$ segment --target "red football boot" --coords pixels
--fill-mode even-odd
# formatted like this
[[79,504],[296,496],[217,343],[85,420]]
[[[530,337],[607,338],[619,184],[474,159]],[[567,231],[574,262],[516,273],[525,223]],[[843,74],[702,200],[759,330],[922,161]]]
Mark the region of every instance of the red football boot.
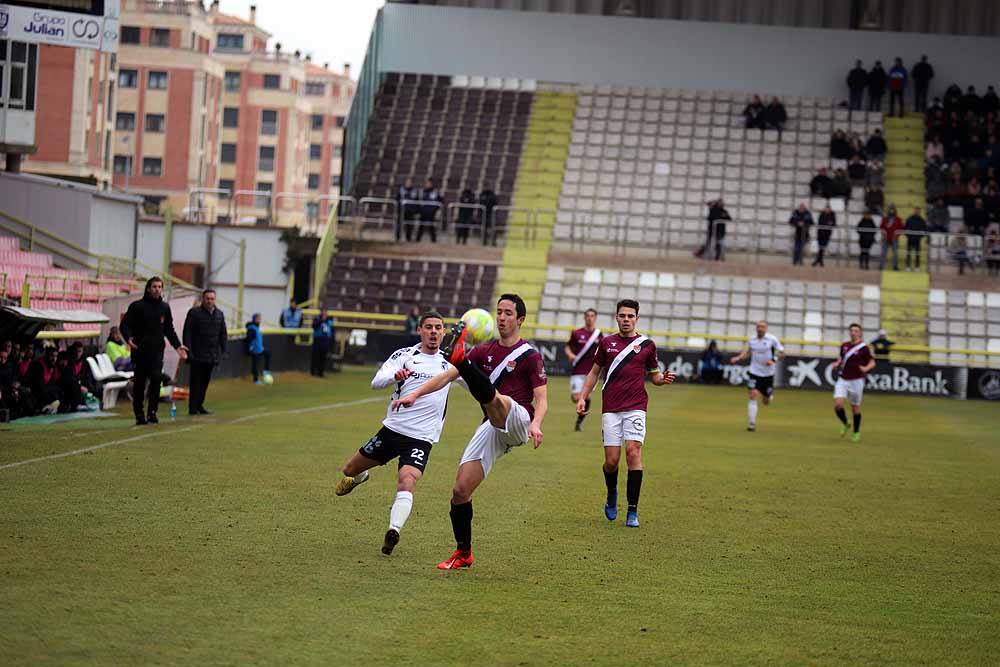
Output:
[[465,342],[467,333],[466,323],[460,320],[445,337],[440,347],[441,352],[449,363],[456,366],[462,362],[465,358]]
[[466,552],[456,549],[448,559],[437,565],[437,568],[443,570],[452,570],[470,567],[474,563],[474,558],[471,550]]

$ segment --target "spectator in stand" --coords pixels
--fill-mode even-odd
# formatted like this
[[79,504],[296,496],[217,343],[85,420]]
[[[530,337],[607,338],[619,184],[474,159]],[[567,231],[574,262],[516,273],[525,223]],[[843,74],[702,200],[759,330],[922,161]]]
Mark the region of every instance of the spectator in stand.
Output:
[[118,327],[113,325],[109,331],[109,335],[105,347],[105,354],[107,354],[115,370],[122,371],[131,371],[133,366],[131,356],[131,350],[125,341]]
[[946,192],[946,199],[949,205],[960,206],[966,203],[967,191],[966,186],[959,174],[950,174]]
[[866,165],[865,182],[865,186],[870,187],[876,187],[880,188],[884,187],[884,175],[882,162],[878,160],[872,160]]
[[1000,276],[1000,230],[994,227],[990,231],[986,240],[985,247],[985,258],[989,276],[994,277]]
[[862,60],[857,60],[854,69],[850,70],[846,80],[850,95],[849,98],[849,110],[861,110],[863,105],[864,91],[868,84],[868,73],[863,67]]
[[977,114],[980,112],[980,98],[976,91],[975,86],[969,85],[961,100],[961,111],[966,114],[970,113]]
[[882,250],[879,269],[884,270],[887,259],[888,252],[891,250],[893,257],[893,270],[897,272],[899,267],[898,258],[898,237],[904,227],[902,220],[898,215],[895,205],[890,203],[888,209],[883,217],[880,225],[880,229],[882,233]]
[[977,176],[972,176],[966,186],[967,196],[973,199],[973,201],[977,198],[981,198],[983,191],[982,185]]
[[870,160],[877,161],[883,161],[887,152],[887,145],[880,129],[875,129],[873,134],[866,143],[865,150]]
[[459,200],[458,217],[455,228],[456,238],[456,242],[463,245],[467,244],[470,230],[475,224],[475,219],[476,215],[479,211],[473,207],[477,202],[476,196],[471,189],[465,188],[461,193]]
[[851,152],[851,145],[845,132],[840,129],[836,129],[831,137],[830,146],[830,157],[834,159],[843,160],[849,159]]
[[246,325],[247,348],[251,361],[251,369],[253,384],[258,385],[265,384],[260,380],[261,375],[270,375],[271,352],[265,348],[261,326],[262,318],[260,313],[254,313],[251,320]]
[[946,90],[943,101],[943,106],[946,113],[950,115],[953,111],[957,111],[961,109],[963,95],[959,85],[952,83]]
[[944,118],[944,106],[940,97],[934,97],[931,106],[926,109],[925,116],[929,124],[933,118],[934,119],[939,117]]
[[875,224],[870,211],[866,211],[857,226],[858,239],[860,251],[859,256],[859,268],[865,270],[869,270],[870,254],[870,249],[874,243],[876,234],[878,230]]
[[424,186],[420,193],[420,222],[415,241],[420,243],[426,230],[429,233],[431,242],[435,244],[437,240],[436,219],[439,209],[443,208],[443,199],[436,188],[432,179],[428,178],[425,182]]
[[947,233],[950,229],[950,213],[945,204],[943,199],[939,197],[934,202],[933,206],[929,209],[928,214],[929,231],[936,233]]
[[501,230],[497,228],[494,212],[495,207],[498,205],[498,198],[495,192],[491,188],[487,188],[480,192],[478,203],[483,207],[482,214],[483,244],[497,246],[497,237]]
[[804,252],[809,240],[810,228],[814,223],[812,215],[809,211],[805,202],[801,202],[799,206],[790,216],[789,223],[793,229],[793,265],[802,265]]
[[65,400],[59,383],[58,362],[58,350],[53,346],[44,349],[42,356],[30,363],[27,383],[41,408],[41,414],[55,414]]
[[911,271],[911,257],[914,260],[913,269],[919,271],[922,248],[922,241],[928,230],[928,225],[926,220],[922,217],[920,207],[916,207],[911,215],[907,219],[904,226],[907,240],[907,248],[905,268],[906,271]]
[[420,190],[414,186],[413,178],[407,177],[404,184],[397,189],[397,221],[395,233],[396,241],[400,241],[404,229],[406,241],[411,241],[415,222],[419,215],[419,207],[416,202],[420,197]]
[[335,340],[335,330],[333,317],[328,313],[327,309],[323,307],[319,317],[313,321],[313,340],[311,362],[311,375],[322,378],[324,376],[327,364],[327,359]]
[[17,375],[23,386],[28,384],[28,377],[31,365],[35,358],[33,346],[31,342],[25,342],[20,346],[17,362]]
[[945,148],[943,143],[939,134],[934,134],[927,144],[925,152],[925,158],[929,163],[935,159],[943,160],[945,156]]
[[420,325],[420,309],[415,305],[411,307],[405,322],[405,331],[408,338],[408,345],[412,346],[420,343],[419,329]]
[[876,60],[875,64],[868,74],[869,106],[869,111],[881,111],[881,101],[885,91],[887,80],[887,76],[881,62]]
[[765,109],[763,115],[764,125],[766,129],[774,129],[778,131],[778,140],[781,141],[784,126],[787,120],[787,112],[785,107],[781,102],[778,97],[773,97],[770,103]]
[[7,367],[16,375],[16,361],[13,342],[10,340],[0,340],[0,351],[6,351],[6,355],[3,361],[0,361],[0,369]]
[[858,157],[863,161],[867,161],[867,155],[864,148],[864,145],[858,133],[852,133],[849,139],[850,153],[849,158]]
[[981,99],[981,107],[982,111],[985,115],[992,114],[997,114],[1000,110],[1000,98],[995,91],[994,86],[991,85],[987,87],[987,91]]
[[958,264],[958,271],[959,275],[964,275],[966,265],[973,272],[974,267],[969,254],[967,237],[969,231],[964,224],[959,229],[958,233],[951,238],[950,251],[952,256]]
[[890,93],[890,116],[895,114],[895,104],[897,99],[899,104],[899,117],[903,117],[904,113],[904,96],[908,73],[903,63],[901,58],[896,58],[893,66],[889,72],[888,77],[888,86]]
[[692,254],[697,257],[702,257],[706,255],[712,246],[712,241],[715,236],[716,224],[718,220],[730,219],[729,215],[724,206],[723,198],[706,202],[708,209],[706,239],[703,245]]
[[867,166],[860,155],[853,155],[851,158],[847,168],[847,173],[853,184],[863,185],[867,171]]
[[865,191],[864,203],[866,210],[875,212],[881,214],[884,206],[884,192],[881,187],[873,186],[866,186]]
[[914,109],[917,113],[926,111],[927,103],[927,95],[930,83],[934,76],[934,70],[926,55],[922,55],[921,60],[912,67],[911,73],[914,83]]
[[838,167],[835,171],[831,187],[832,196],[842,198],[846,201],[850,200],[852,193],[852,186],[846,170]]
[[745,127],[748,129],[759,129],[763,131],[765,128],[764,114],[765,108],[759,96],[755,94],[749,103],[748,103],[743,112],[745,119]]
[[[288,307],[282,310],[280,316],[279,323],[282,328],[298,329],[302,327],[303,315],[302,310],[297,306],[294,298],[290,298]],[[213,309],[214,307],[214,293],[213,295]]]
[[22,388],[17,369],[17,363],[13,356],[14,352],[12,343],[8,340],[0,343],[0,410],[6,410],[8,421],[33,414],[33,406],[30,400],[30,393],[26,388]]
[[817,230],[818,252],[811,266],[824,266],[824,255],[827,247],[831,239],[833,231],[836,226],[836,215],[828,204],[821,213],[818,219]]
[[[194,416],[212,414],[205,408],[204,401],[214,368],[220,364],[225,354],[228,335],[224,314],[216,306],[216,290],[208,289],[203,291],[200,305],[192,308],[188,311],[183,328],[183,340],[189,351],[190,391],[188,405],[189,415]],[[294,299],[291,308],[298,312],[298,321],[287,321],[286,316],[288,309],[282,313],[282,326],[297,329],[301,324],[301,310],[294,308]]]
[[699,363],[698,375],[702,382],[706,384],[720,384],[723,373],[723,358],[715,340],[711,340],[700,358]]
[[95,384],[85,363],[82,343],[76,342],[59,355],[59,382],[65,399],[59,409],[64,412],[74,412],[84,405],[87,396]]
[[977,197],[974,201],[973,206],[967,209],[964,216],[965,224],[968,229],[968,233],[979,236],[982,236],[990,223],[989,215],[985,208],[982,197]]
[[895,343],[888,338],[886,329],[880,329],[877,336],[871,343],[876,359],[881,360],[888,360],[890,354],[891,348]]
[[832,197],[833,183],[832,179],[828,176],[826,167],[819,167],[818,172],[813,178],[810,183],[810,190],[812,195],[827,198]]

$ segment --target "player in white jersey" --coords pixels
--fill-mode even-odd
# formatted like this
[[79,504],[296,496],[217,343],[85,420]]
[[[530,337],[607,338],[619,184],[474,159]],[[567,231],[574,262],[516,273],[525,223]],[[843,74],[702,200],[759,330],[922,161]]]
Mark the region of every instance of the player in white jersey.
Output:
[[336,496],[345,495],[369,478],[369,468],[382,465],[397,457],[399,461],[396,498],[390,512],[389,528],[385,535],[382,553],[390,555],[399,540],[399,533],[411,512],[414,486],[424,472],[433,444],[438,441],[443,427],[448,395],[448,385],[439,391],[422,396],[405,412],[391,410],[392,402],[415,391],[429,380],[451,366],[438,351],[445,333],[443,316],[431,310],[419,319],[420,345],[398,349],[381,367],[372,380],[372,389],[378,390],[394,386],[383,426],[343,467],[344,478],[336,485]]
[[771,402],[773,395],[773,385],[777,362],[784,357],[784,349],[778,338],[769,333],[767,323],[763,320],[756,322],[756,336],[750,337],[746,345],[739,354],[731,358],[730,363],[736,364],[750,357],[750,364],[747,385],[749,390],[748,411],[748,431],[755,431],[758,408],[757,396],[761,396],[766,406]]

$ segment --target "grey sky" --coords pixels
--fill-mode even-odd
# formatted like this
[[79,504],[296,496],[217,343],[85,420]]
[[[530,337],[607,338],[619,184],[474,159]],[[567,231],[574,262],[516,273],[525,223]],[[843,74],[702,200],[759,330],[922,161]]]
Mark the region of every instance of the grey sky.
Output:
[[331,68],[338,72],[346,61],[351,64],[353,78],[358,78],[374,19],[378,9],[385,4],[384,0],[220,0],[220,10],[247,19],[250,4],[257,4],[257,23],[273,35],[271,45],[276,41],[281,42],[284,51],[300,50],[306,54],[312,54],[315,63],[329,62]]

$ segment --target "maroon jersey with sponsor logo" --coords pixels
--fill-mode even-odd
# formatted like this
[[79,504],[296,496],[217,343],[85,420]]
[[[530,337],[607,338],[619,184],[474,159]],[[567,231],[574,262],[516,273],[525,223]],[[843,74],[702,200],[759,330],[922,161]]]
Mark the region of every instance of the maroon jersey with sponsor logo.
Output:
[[532,402],[535,388],[547,384],[547,378],[541,355],[536,349],[530,349],[516,359],[508,360],[508,356],[525,342],[521,339],[511,347],[504,347],[498,339],[478,345],[468,353],[468,359],[488,377],[499,367],[504,368],[494,385],[497,391],[525,407],[533,419],[534,413]]
[[853,380],[863,378],[864,374],[861,371],[861,367],[868,364],[872,358],[870,347],[866,344],[856,352],[845,362],[843,360],[848,351],[855,347],[854,343],[847,341],[842,344],[840,348],[840,357],[841,361],[840,372],[840,377],[846,380]]
[[[587,375],[593,367],[599,345],[604,335],[599,333],[595,342],[592,344],[583,357],[577,357],[577,361],[575,365],[571,365],[571,375]],[[567,343],[573,354],[578,355],[590,339],[593,333],[585,328],[580,328],[573,331]]]
[[[602,394],[602,412],[610,413],[647,409],[648,397],[645,388],[645,381],[647,372],[658,368],[655,344],[650,338],[638,345],[633,342],[639,337],[624,338],[618,333],[602,338],[594,363],[601,367],[606,379]],[[610,368],[619,355],[626,355],[614,369]]]

